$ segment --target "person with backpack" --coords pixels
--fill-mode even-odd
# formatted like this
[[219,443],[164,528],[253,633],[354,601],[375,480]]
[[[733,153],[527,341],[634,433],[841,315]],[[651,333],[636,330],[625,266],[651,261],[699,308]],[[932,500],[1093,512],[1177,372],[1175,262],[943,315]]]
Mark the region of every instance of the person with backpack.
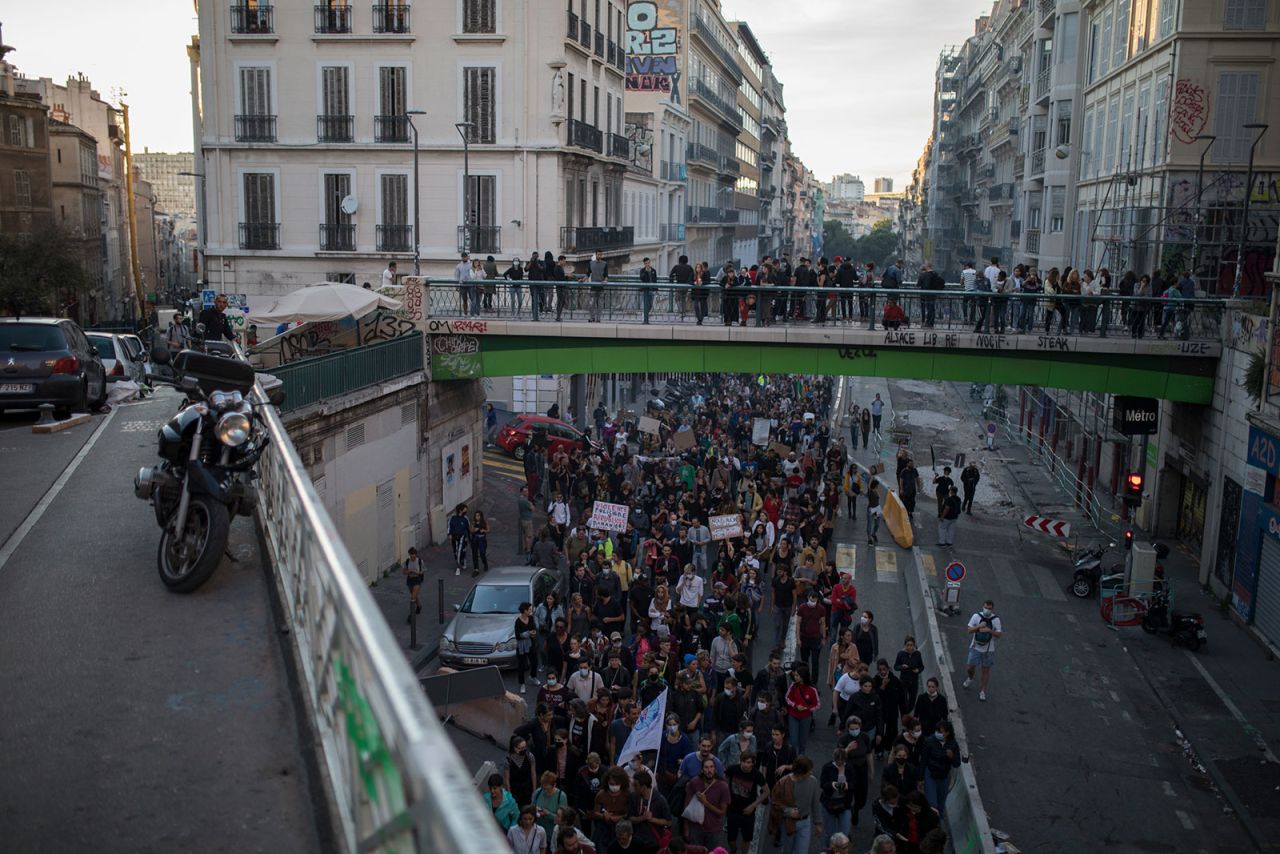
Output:
[[995,613],[993,600],[988,599],[983,604],[982,609],[971,617],[967,630],[971,637],[966,663],[966,677],[962,686],[967,689],[972,684],[976,668],[980,668],[980,687],[979,700],[986,701],[990,675],[990,670],[995,660],[996,641],[1003,635],[1002,621]]

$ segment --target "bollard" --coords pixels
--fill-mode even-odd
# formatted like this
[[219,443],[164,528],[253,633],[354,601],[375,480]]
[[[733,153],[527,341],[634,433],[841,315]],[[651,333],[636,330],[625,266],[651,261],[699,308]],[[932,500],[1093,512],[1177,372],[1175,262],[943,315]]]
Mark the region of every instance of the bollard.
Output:
[[48,403],[39,405],[40,416],[35,426],[45,426],[55,424],[55,419],[53,418],[54,406]]
[[409,610],[410,639],[409,646],[410,649],[416,651],[419,647],[417,640],[417,610],[412,601],[410,601]]
[[443,577],[438,580],[438,620],[440,625],[444,625],[445,621],[444,594],[444,587],[445,583]]

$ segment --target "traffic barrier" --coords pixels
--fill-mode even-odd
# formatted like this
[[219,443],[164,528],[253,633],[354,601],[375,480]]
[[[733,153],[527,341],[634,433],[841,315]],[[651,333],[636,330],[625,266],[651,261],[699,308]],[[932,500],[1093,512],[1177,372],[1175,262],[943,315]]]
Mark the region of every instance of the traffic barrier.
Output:
[[1062,538],[1070,538],[1071,523],[1032,515],[1025,518],[1022,523],[1028,528]]

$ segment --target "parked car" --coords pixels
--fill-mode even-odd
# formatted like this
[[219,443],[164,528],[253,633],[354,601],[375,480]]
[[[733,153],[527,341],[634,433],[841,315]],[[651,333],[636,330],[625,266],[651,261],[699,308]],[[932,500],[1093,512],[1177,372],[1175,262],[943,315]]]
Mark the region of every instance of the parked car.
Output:
[[99,356],[106,371],[108,383],[120,380],[130,380],[141,383],[145,378],[142,363],[134,358],[132,351],[123,336],[115,333],[99,332],[87,332],[87,337]]
[[546,431],[548,456],[562,448],[568,453],[578,450],[599,450],[599,445],[576,427],[562,420],[540,415],[522,414],[516,416],[499,431],[495,443],[518,460],[522,460],[530,439],[535,431]]
[[548,593],[556,591],[559,585],[559,577],[556,570],[523,566],[508,566],[491,568],[472,588],[443,632],[439,655],[442,663],[451,667],[483,666],[492,665],[507,668],[515,665],[516,646],[514,630],[520,603],[540,603]]
[[29,409],[51,403],[60,417],[73,412],[84,412],[105,402],[107,391],[106,371],[94,347],[77,324],[69,319],[47,318],[0,318],[0,411],[8,409]]

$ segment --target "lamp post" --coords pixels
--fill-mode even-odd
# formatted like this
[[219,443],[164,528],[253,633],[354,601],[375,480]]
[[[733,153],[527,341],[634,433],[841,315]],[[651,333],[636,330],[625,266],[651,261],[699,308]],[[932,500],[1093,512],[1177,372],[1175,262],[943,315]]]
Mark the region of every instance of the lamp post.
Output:
[[413,180],[414,188],[413,211],[414,276],[420,276],[420,226],[419,222],[420,200],[419,171],[419,135],[413,120],[414,115],[425,115],[425,111],[417,110],[410,110],[405,114],[413,136],[414,157],[413,162]]
[[472,226],[471,197],[469,165],[469,139],[467,131],[475,127],[473,122],[459,122],[454,125],[463,141],[464,153],[464,225],[463,252],[470,253],[472,240],[471,230]]
[[188,171],[179,171],[178,176],[193,177],[201,182],[198,209],[198,239],[200,255],[200,278],[207,280],[208,273],[207,268],[207,226],[206,222],[207,204],[205,199],[206,177],[204,173]]
[[1249,123],[1242,126],[1247,129],[1259,130],[1251,146],[1250,152],[1242,218],[1232,294],[1232,298],[1238,298],[1241,291],[1248,222],[1252,189],[1253,170],[1256,147],[1270,125],[1264,123]]
[[1208,143],[1200,153],[1196,187],[1196,198],[1195,227],[1191,265],[1193,279],[1199,279],[1199,260],[1200,236],[1203,223],[1203,211],[1202,204],[1204,163],[1207,155],[1217,137],[1209,134],[1201,134],[1194,137],[1196,141],[1208,141]]

